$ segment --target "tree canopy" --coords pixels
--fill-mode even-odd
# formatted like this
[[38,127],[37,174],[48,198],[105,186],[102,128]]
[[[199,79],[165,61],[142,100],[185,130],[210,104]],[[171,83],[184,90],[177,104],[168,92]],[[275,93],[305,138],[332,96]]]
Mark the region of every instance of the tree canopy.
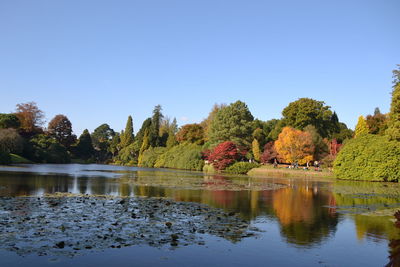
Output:
[[303,130],[306,126],[310,125],[314,126],[322,137],[327,137],[331,135],[336,130],[337,126],[337,115],[333,116],[334,115],[330,109],[330,106],[325,105],[324,101],[319,101],[309,98],[301,98],[291,103],[282,111],[283,119],[286,125],[298,129]]
[[42,110],[40,110],[35,102],[29,102],[27,103],[17,104],[16,107],[16,112],[15,114],[18,118],[21,124],[21,128],[24,132],[29,133],[37,132],[43,124],[44,122],[44,114]]
[[48,126],[48,130],[49,134],[55,138],[58,142],[66,147],[68,147],[74,143],[76,138],[73,134],[72,131],[72,125],[69,119],[64,115],[59,114],[54,117],[50,122]]
[[215,144],[225,141],[231,141],[237,144],[243,146],[250,147],[252,139],[251,135],[253,130],[252,123],[254,119],[247,106],[244,102],[237,101],[228,106],[221,108],[217,113],[211,123],[210,128],[210,141]]

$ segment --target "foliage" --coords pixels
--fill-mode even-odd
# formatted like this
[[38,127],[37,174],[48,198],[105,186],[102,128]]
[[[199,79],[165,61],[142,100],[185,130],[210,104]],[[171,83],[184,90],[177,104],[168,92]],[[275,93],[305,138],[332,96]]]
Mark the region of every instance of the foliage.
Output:
[[400,82],[398,82],[393,89],[392,94],[392,98],[391,107],[389,115],[388,128],[386,132],[386,133],[390,138],[391,140],[395,140],[400,141]]
[[29,140],[26,151],[26,156],[31,160],[35,162],[42,163],[69,163],[70,159],[69,155],[65,147],[60,144],[53,138],[47,135],[43,134],[38,134]]
[[94,130],[94,131],[91,135],[92,142],[94,149],[102,151],[108,151],[112,140],[115,135],[114,129],[113,131],[108,124],[102,124]]
[[277,140],[279,135],[282,131],[285,126],[286,126],[286,122],[283,120],[272,120],[270,121],[271,127],[273,124],[273,127],[269,133],[268,138],[268,140],[272,141],[276,141]]
[[123,148],[129,146],[134,141],[133,128],[133,121],[131,116],[128,116],[127,122],[126,125],[125,130],[122,135],[121,133],[120,139],[121,141],[120,145],[122,149]]
[[332,135],[332,139],[336,139],[338,143],[342,144],[345,140],[353,138],[354,134],[354,132],[350,129],[347,128],[346,124],[342,123],[339,123],[339,132]]
[[315,127],[311,125],[310,125],[306,127],[305,126],[304,131],[309,133],[310,134],[312,139],[312,143],[314,147],[313,159],[316,160],[320,160],[328,155],[329,153],[328,141],[323,139],[318,133]]
[[150,146],[149,129],[146,129],[142,144],[142,145],[139,152],[138,163],[139,167],[142,163],[142,158],[144,151],[146,151]]
[[337,125],[335,125],[335,119],[332,119],[333,114],[331,110],[330,111],[330,106],[326,106],[324,102],[308,98],[301,98],[296,101],[290,103],[282,112],[286,125],[298,129],[303,130],[307,125],[312,125],[316,128],[318,132],[322,137],[326,137],[330,136],[334,132]]
[[349,141],[344,146],[339,153],[334,163],[334,172],[337,177],[341,179],[358,180],[383,181],[398,181],[400,177],[400,147],[396,141],[391,141],[385,136],[365,134]]
[[10,153],[11,161],[11,163],[16,164],[30,164],[33,162],[19,155],[14,154]]
[[332,168],[335,160],[337,158],[333,155],[329,154],[327,155],[323,158],[322,158],[321,162],[323,167],[325,167]]
[[48,126],[48,130],[49,134],[55,138],[58,142],[66,147],[68,147],[73,144],[76,140],[76,136],[72,134],[72,125],[69,119],[64,115],[59,114],[54,117],[50,122]]
[[242,162],[237,162],[225,169],[225,172],[229,173],[238,174],[247,174],[251,169],[255,168],[260,167],[260,164],[256,163]]
[[209,141],[211,125],[215,118],[218,111],[227,106],[225,105],[227,104],[214,104],[214,105],[207,118],[202,121],[200,125],[203,127],[205,135],[205,140],[206,142]]
[[257,139],[254,139],[252,143],[252,150],[254,158],[255,161],[260,162],[261,158],[260,144],[259,143]]
[[11,158],[10,153],[9,153],[5,151],[0,148],[0,164],[10,164],[11,162]]
[[374,114],[375,115],[369,115],[366,117],[366,121],[369,131],[370,134],[377,134],[384,135],[387,128],[387,125],[388,117],[380,112],[379,108],[376,108]]
[[354,137],[356,138],[362,135],[368,134],[369,130],[365,119],[363,116],[359,116],[358,121],[356,126],[355,131]]
[[91,136],[88,130],[86,129],[85,129],[79,138],[74,153],[77,157],[83,159],[87,160],[92,157],[93,157],[94,153],[94,148],[93,148]]
[[120,145],[120,135],[119,133],[115,133],[115,134],[112,138],[109,145],[109,148],[108,148],[112,155],[115,156],[117,155],[121,148]]
[[275,148],[274,143],[275,142],[271,141],[264,146],[264,150],[261,156],[261,162],[265,164],[266,163],[273,163],[276,158],[278,161],[278,154]]
[[311,133],[305,132],[288,127],[285,127],[279,135],[278,139],[275,143],[275,148],[278,153],[286,162],[293,163],[297,162],[300,164],[304,164],[309,161],[313,161],[314,148]]
[[251,143],[252,125],[253,117],[248,108],[246,104],[240,101],[236,101],[236,102],[229,105],[220,109],[211,123],[210,128],[209,137],[211,142],[215,144],[225,141],[230,141],[235,143],[241,146],[245,146],[249,147]]
[[153,111],[153,115],[151,119],[151,125],[149,133],[149,142],[151,146],[155,147],[160,146],[162,142],[160,136],[160,126],[164,117],[162,113],[162,109],[161,105],[156,105]]
[[144,167],[153,168],[159,156],[160,156],[167,151],[167,148],[163,147],[154,147],[156,148],[151,147],[142,153],[141,163],[139,165],[140,167]]
[[15,114],[18,118],[21,124],[20,128],[26,133],[32,134],[30,133],[40,132],[40,128],[43,123],[44,115],[43,111],[40,110],[35,102],[29,102],[27,103],[17,104],[16,107],[16,112]]
[[201,171],[204,165],[204,161],[202,160],[201,155],[202,147],[198,145],[194,144],[187,143],[183,143],[169,149],[163,154],[159,156],[154,166],[155,167],[159,168],[161,167],[178,169],[193,170]]
[[133,166],[131,165],[136,165],[138,162],[135,146],[135,144],[130,144],[129,146],[122,148],[119,152],[118,156],[114,160],[116,164],[126,165]]
[[1,150],[8,153],[13,153],[20,154],[22,153],[24,140],[23,139],[18,133],[15,129],[11,128],[7,129],[0,129],[0,150]]
[[223,170],[230,165],[244,156],[239,150],[235,143],[231,142],[232,141],[227,141],[219,144],[211,151],[205,151],[204,154],[206,159],[213,165],[216,170]]
[[18,128],[19,128],[21,124],[18,118],[15,114],[1,114],[0,112],[0,129],[13,128],[17,129]]
[[195,124],[187,124],[181,127],[181,128],[176,135],[176,140],[180,143],[186,142],[193,143],[200,145],[204,144],[204,140],[205,136],[204,135],[204,131],[203,127],[199,124],[193,123]]

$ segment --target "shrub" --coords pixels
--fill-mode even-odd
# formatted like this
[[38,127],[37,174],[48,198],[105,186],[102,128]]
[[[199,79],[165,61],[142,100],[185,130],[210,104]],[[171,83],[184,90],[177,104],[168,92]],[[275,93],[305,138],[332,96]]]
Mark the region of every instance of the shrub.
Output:
[[243,162],[237,162],[225,169],[226,172],[236,174],[247,174],[251,169],[256,168],[260,166],[261,165],[257,163]]
[[193,170],[201,171],[204,165],[204,161],[202,160],[201,155],[202,147],[198,145],[194,144],[184,143],[173,147],[158,157],[155,163],[154,167],[159,168],[161,167],[178,169]]
[[243,157],[243,153],[240,153],[239,149],[238,148],[234,143],[230,141],[226,141],[217,145],[212,151],[205,151],[204,153],[205,157],[213,166],[216,170],[224,170],[224,169],[238,160],[242,157]]
[[389,141],[388,137],[366,134],[354,139],[347,141],[339,153],[334,163],[334,172],[336,176],[341,179],[379,181],[398,181],[400,177],[400,146],[398,141]]
[[140,167],[146,167],[150,168],[154,167],[155,164],[159,156],[160,156],[168,150],[164,147],[154,147],[156,148],[151,147],[150,148],[143,152]]
[[0,164],[10,164],[11,162],[11,158],[9,153],[5,151],[0,150]]

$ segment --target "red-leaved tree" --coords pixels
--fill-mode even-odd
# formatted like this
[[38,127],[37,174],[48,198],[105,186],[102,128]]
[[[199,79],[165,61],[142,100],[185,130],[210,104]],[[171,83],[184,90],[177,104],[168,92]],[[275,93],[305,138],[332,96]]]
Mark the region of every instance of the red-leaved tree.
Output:
[[278,154],[274,147],[274,142],[272,141],[270,142],[269,142],[264,146],[264,150],[261,156],[261,162],[265,164],[266,163],[273,163],[275,158],[276,159],[278,160]]
[[207,160],[213,165],[215,169],[219,170],[223,170],[230,165],[241,158],[242,154],[234,143],[230,141],[226,141],[226,142],[221,143],[218,145],[212,150],[203,152],[203,157]]

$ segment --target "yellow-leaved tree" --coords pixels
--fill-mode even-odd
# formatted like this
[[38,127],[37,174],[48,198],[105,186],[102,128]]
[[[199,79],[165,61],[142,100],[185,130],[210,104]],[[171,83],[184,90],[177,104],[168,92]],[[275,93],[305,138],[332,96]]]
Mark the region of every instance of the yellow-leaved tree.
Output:
[[297,162],[300,164],[305,164],[309,161],[313,160],[314,147],[311,134],[310,133],[288,127],[284,127],[282,131],[279,135],[278,139],[275,143],[275,148],[278,153],[285,161],[289,163],[293,163]]

